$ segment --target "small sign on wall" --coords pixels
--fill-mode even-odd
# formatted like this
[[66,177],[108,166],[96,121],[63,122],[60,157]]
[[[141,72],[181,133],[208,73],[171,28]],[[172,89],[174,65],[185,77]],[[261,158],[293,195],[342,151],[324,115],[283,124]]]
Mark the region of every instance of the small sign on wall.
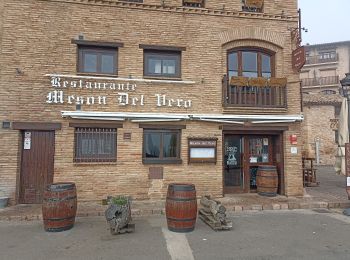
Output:
[[24,137],[24,143],[23,148],[24,150],[28,150],[31,149],[31,132],[25,132]]
[[291,147],[291,154],[298,154],[298,148],[296,147]]

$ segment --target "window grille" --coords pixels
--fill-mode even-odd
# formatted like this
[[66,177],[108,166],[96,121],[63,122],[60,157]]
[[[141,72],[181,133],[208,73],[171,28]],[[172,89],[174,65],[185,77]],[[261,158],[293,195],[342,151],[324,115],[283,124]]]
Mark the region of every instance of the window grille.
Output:
[[76,127],[75,130],[75,147],[74,162],[116,162],[117,133],[117,129],[111,128],[88,128]]

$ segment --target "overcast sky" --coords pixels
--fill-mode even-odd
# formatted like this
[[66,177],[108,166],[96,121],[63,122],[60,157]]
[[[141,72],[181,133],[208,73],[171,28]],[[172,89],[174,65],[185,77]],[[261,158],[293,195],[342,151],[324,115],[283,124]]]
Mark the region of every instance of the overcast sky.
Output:
[[346,41],[350,40],[350,0],[298,0],[299,4],[299,7],[302,11],[302,27],[306,27],[309,31],[307,33],[303,32],[303,44],[310,43],[308,44],[330,43],[328,42]]

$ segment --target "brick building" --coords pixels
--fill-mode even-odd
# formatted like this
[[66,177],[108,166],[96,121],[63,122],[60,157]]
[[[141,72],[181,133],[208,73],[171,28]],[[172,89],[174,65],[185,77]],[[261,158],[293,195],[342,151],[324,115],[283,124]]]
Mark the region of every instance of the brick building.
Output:
[[350,41],[337,42],[311,45],[305,45],[306,53],[306,63],[301,72],[300,76],[302,81],[303,101],[304,106],[303,111],[305,118],[303,125],[304,141],[304,150],[306,154],[317,159],[320,165],[334,165],[337,147],[338,121],[342,99],[339,93],[340,81],[350,70]]
[[[174,182],[189,182],[196,185],[197,195],[209,194],[218,197],[231,193],[247,193],[256,191],[255,176],[258,165],[271,163],[277,167],[279,178],[279,193],[288,196],[303,195],[301,173],[301,103],[299,74],[292,70],[292,52],[297,44],[292,36],[298,26],[297,0],[234,1],[148,0],[141,1],[33,0],[26,1],[2,0],[0,26],[0,97],[1,144],[0,151],[0,190],[3,196],[9,196],[13,203],[36,203],[41,201],[43,186],[50,182],[71,181],[76,183],[80,201],[100,200],[108,195],[124,194],[131,195],[136,199],[165,199],[167,184]],[[297,137],[297,143],[289,141],[292,135]]]

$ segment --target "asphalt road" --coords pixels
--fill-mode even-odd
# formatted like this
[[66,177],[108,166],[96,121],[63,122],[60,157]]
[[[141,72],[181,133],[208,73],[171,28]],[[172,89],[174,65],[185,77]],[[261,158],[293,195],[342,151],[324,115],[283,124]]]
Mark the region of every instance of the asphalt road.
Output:
[[103,217],[97,218],[79,218],[74,228],[68,231],[57,233],[48,233],[43,230],[42,223],[37,221],[25,222],[0,222],[0,259],[9,260],[15,259],[36,260],[47,259],[51,260],[64,259],[126,259],[130,260],[137,259],[155,260],[176,259],[184,260],[199,259],[209,260],[218,259],[245,259],[249,260],[288,259],[325,259],[350,260],[350,218],[337,213],[320,213],[309,210],[246,212],[232,215],[233,227],[232,231],[216,232],[212,230],[199,219],[194,232],[183,234],[167,231],[165,217],[154,217],[135,220],[136,226],[135,233],[114,236],[110,235],[107,225]]

